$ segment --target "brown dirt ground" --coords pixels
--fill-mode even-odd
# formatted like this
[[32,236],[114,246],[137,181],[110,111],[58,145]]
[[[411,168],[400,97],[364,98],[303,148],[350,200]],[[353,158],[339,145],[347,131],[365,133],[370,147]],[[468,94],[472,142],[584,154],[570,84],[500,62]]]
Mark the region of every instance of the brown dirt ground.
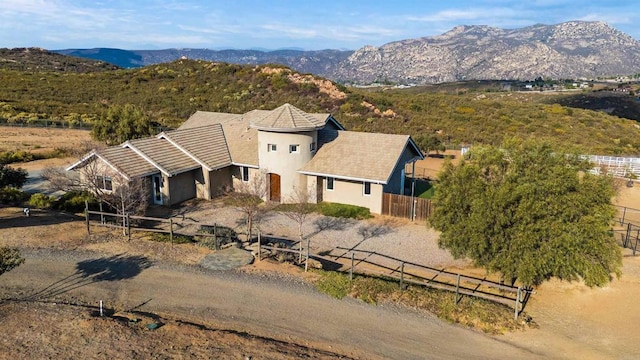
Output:
[[[124,356],[135,358],[210,358],[214,353],[216,358],[265,358],[269,359],[334,358],[338,355],[309,347],[251,335],[184,323],[169,317],[159,318],[152,314],[118,314],[121,318],[103,318],[91,316],[87,309],[58,304],[9,302],[0,304],[0,325],[15,334],[7,344],[6,337],[0,335],[0,357],[21,359],[34,358],[116,358]],[[640,320],[634,301],[640,298],[640,256],[633,257],[625,251],[623,276],[606,287],[593,289],[576,282],[570,283],[554,280],[544,284],[537,289],[526,309],[541,328],[504,335],[503,340],[530,349],[557,349],[558,358],[598,359],[603,358],[639,358],[637,327]],[[142,254],[151,258],[195,264],[207,254],[208,250],[186,245],[171,245],[135,239],[128,243],[108,230],[88,238],[81,221],[69,215],[62,216],[34,210],[27,226],[19,208],[0,208],[0,233],[3,245],[36,248],[86,249],[112,254]],[[34,139],[61,138],[60,146],[75,141],[68,137],[73,130],[29,129],[22,140],[7,141],[8,132],[0,131],[0,142],[21,148]],[[614,201],[619,205],[640,210],[640,183],[631,189],[621,185],[619,194]],[[288,268],[262,261],[259,266],[251,267],[245,271],[285,271],[291,273],[301,273],[297,268]],[[429,157],[422,167],[436,171],[443,160]],[[165,325],[152,332],[143,326],[151,321],[161,322]],[[141,320],[135,323],[126,320],[132,316]],[[26,164],[35,168],[45,166],[41,164]],[[85,139],[85,132],[78,135],[78,139]],[[16,227],[14,221],[20,221],[20,226]]]

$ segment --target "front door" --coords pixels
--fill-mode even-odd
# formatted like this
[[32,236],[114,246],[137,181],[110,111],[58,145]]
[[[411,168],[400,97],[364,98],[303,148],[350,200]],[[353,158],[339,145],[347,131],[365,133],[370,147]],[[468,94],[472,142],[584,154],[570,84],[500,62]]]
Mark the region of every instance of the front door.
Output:
[[271,201],[278,202],[282,201],[281,200],[280,175],[272,173],[270,173],[269,176],[269,186],[270,190],[269,195],[269,200]]
[[157,175],[152,175],[153,197],[153,203],[158,205],[162,205],[163,204],[162,183],[162,175],[156,174]]

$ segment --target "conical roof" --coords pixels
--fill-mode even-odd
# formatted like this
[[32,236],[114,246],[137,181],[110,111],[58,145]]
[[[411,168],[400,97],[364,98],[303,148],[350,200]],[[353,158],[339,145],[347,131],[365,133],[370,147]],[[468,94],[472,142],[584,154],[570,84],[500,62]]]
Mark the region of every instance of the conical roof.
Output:
[[262,116],[251,121],[250,126],[259,130],[279,132],[295,132],[310,131],[320,129],[324,127],[329,114],[323,117],[318,114],[309,114],[290,104],[286,103]]

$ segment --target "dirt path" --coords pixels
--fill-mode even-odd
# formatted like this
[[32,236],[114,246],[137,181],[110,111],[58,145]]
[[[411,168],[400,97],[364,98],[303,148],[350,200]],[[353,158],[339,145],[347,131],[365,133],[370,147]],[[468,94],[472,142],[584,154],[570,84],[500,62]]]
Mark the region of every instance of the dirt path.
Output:
[[135,276],[126,276],[137,273],[115,275],[115,281],[93,281],[89,278],[78,278],[77,268],[83,260],[71,257],[65,252],[47,252],[45,257],[33,251],[27,254],[27,263],[2,277],[2,297],[40,293],[43,298],[60,299],[82,299],[96,303],[101,299],[108,305],[123,309],[136,307],[140,310],[158,313],[169,313],[191,321],[212,325],[218,328],[231,329],[302,344],[314,344],[318,347],[359,358],[432,359],[495,359],[504,358],[533,359],[548,355],[543,352],[535,354],[477,332],[446,324],[437,319],[400,308],[381,306],[371,306],[357,301],[337,300],[321,294],[298,280],[233,272],[209,272],[193,267],[158,264],[142,270]]

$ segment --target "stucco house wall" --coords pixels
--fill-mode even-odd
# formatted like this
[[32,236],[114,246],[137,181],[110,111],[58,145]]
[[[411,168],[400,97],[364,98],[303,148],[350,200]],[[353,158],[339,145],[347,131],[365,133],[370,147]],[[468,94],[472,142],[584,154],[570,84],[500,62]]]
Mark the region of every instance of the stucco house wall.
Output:
[[192,198],[196,197],[196,189],[195,182],[197,169],[169,177],[163,176],[164,185],[162,190],[163,194],[164,203],[170,206]]
[[329,191],[326,187],[327,179],[323,179],[324,184],[323,195],[323,201],[328,202],[332,202],[360,206],[369,208],[372,213],[381,214],[382,210],[382,203],[383,185],[371,183],[371,195],[365,195],[363,182],[350,181],[338,179],[334,179],[334,189]]
[[[289,133],[280,132],[258,131],[258,155],[260,168],[266,173],[272,173],[280,175],[281,202],[286,203],[288,199],[292,198],[296,189],[307,187],[304,181],[305,178],[296,172],[305,165],[314,156],[317,146],[317,131],[313,131]],[[290,148],[293,145],[297,146],[297,151],[292,152]],[[316,144],[313,151],[311,149],[311,143]],[[276,147],[274,152],[272,144]]]

